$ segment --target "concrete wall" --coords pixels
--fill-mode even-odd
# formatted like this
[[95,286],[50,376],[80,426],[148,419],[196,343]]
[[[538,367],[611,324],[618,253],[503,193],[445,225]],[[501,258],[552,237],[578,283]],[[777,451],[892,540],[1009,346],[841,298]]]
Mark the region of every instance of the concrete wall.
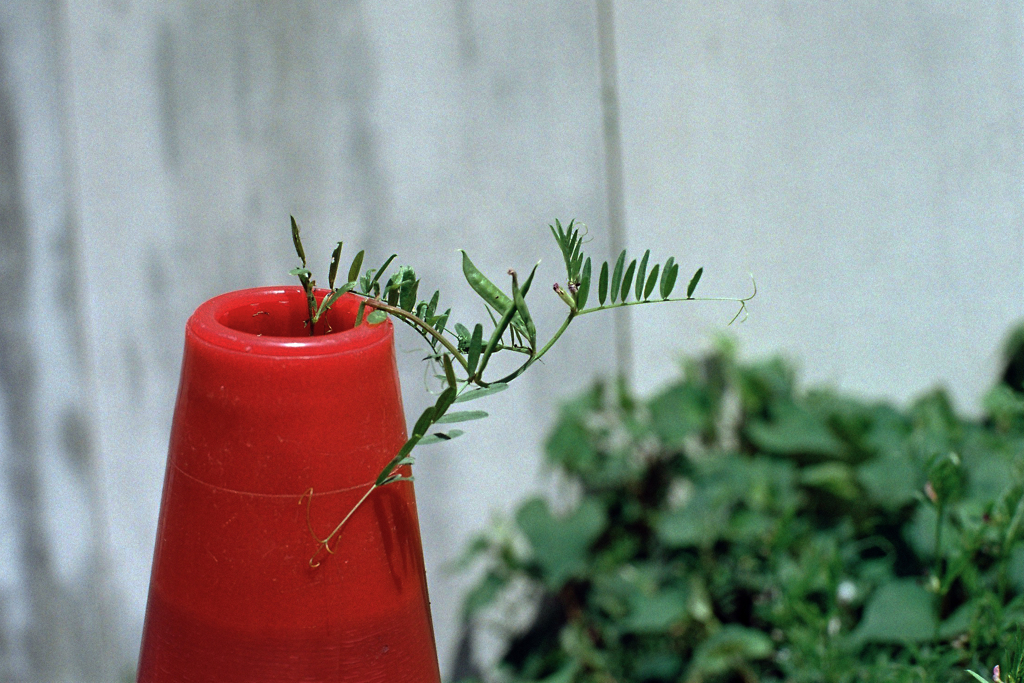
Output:
[[[464,311],[477,306],[461,281],[455,249],[463,246],[490,273],[544,259],[538,283],[560,276],[546,225],[556,217],[587,221],[594,255],[609,255],[596,12],[592,2],[246,2],[41,0],[0,6],[0,681],[110,681],[133,665],[143,615],[162,474],[185,319],[199,303],[222,290],[287,281],[291,257],[286,216],[300,217],[310,256],[323,263],[338,238],[378,256],[393,248]],[[801,361],[808,377],[862,393],[902,399],[943,382],[966,410],[975,407],[997,364],[996,344],[1009,323],[1021,316],[1024,255],[1022,212],[1022,11],[1021,2],[651,2],[618,2],[614,16],[624,158],[626,241],[631,250],[676,257],[686,274],[704,265],[703,293],[746,294],[752,272],[760,289],[747,323],[733,328],[748,355],[783,349]],[[441,665],[447,671],[457,637],[459,596],[468,579],[443,570],[471,533],[539,484],[539,450],[559,400],[615,368],[614,325],[593,315],[576,323],[547,362],[494,404],[493,416],[456,442],[423,452],[416,477]],[[673,375],[677,355],[699,349],[730,320],[731,307],[711,304],[645,309],[631,320],[632,379],[647,391]],[[398,340],[406,403],[410,415],[426,404],[415,337]],[[557,324],[562,304],[538,291],[535,309],[542,331]]]

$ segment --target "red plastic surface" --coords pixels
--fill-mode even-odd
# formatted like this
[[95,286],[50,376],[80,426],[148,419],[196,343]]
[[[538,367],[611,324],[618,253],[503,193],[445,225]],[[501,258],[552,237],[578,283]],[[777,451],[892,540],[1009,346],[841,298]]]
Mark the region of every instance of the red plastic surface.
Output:
[[439,683],[439,677],[413,489],[407,481],[376,490],[353,516],[317,569],[308,562],[318,548],[307,528],[306,490],[314,488],[310,512],[313,530],[323,538],[368,489],[383,466],[401,447],[406,435],[390,321],[352,329],[359,298],[343,295],[321,324],[332,333],[310,337],[303,324],[307,312],[301,288],[263,288],[224,294],[201,305],[187,323],[181,383],[173,422],[138,675],[139,683],[332,681],[341,682]]

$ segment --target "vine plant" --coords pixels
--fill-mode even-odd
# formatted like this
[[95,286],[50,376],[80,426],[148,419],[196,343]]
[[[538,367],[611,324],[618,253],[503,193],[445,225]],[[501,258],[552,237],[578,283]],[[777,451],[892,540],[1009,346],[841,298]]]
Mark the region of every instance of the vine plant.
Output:
[[[362,271],[365,252],[360,250],[351,263],[346,281],[335,287],[343,244],[339,241],[332,254],[328,274],[329,293],[317,304],[316,283],[308,267],[298,224],[291,218],[292,241],[302,265],[289,272],[300,280],[306,295],[310,335],[314,334],[315,325],[340,297],[349,291],[362,297],[354,325],[382,323],[389,315],[414,329],[430,348],[425,360],[443,369],[444,388],[433,403],[418,417],[406,442],[381,471],[368,490],[326,537],[316,536],[309,519],[313,490],[309,489],[299,502],[307,502],[307,522],[318,547],[308,563],[317,568],[321,552],[333,553],[332,545],[350,518],[376,489],[412,478],[403,467],[414,463],[413,449],[418,446],[450,440],[464,433],[447,426],[487,417],[485,410],[449,410],[455,405],[500,392],[546,354],[577,317],[618,308],[664,302],[729,301],[739,305],[729,325],[747,313],[747,303],[757,294],[756,282],[751,279],[753,291],[746,297],[694,297],[704,267],[698,268],[689,281],[684,296],[672,297],[680,267],[671,256],[662,264],[650,264],[650,250],[628,262],[624,249],[612,267],[603,262],[596,280],[596,303],[591,297],[594,282],[592,259],[582,250],[588,230],[571,220],[564,228],[558,219],[549,227],[563,258],[566,275],[565,287],[556,282],[552,289],[568,308],[562,324],[541,347],[538,332],[526,302],[537,270],[536,264],[522,282],[515,270],[509,270],[510,296],[484,275],[461,249],[463,274],[471,288],[483,299],[490,320],[469,326],[451,320],[451,307],[441,311],[439,290],[427,300],[418,298],[420,281],[410,266],[399,266],[386,276],[397,255],[389,255],[379,268]],[[496,378],[485,373],[493,356],[501,352],[517,353],[523,358],[516,369]]]

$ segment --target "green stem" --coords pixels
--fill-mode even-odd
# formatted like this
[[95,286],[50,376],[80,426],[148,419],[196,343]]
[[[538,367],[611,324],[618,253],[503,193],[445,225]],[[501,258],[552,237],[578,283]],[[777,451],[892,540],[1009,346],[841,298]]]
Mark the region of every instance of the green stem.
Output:
[[[530,349],[526,347],[499,344],[495,348],[495,352],[502,351],[507,351],[514,352],[525,355],[532,356],[534,352]],[[424,360],[433,360],[439,363],[443,353],[434,351],[436,352],[429,354],[422,359]],[[416,328],[412,323],[408,323],[411,327]]]
[[[314,533],[314,538],[318,541],[320,545],[316,553],[310,558],[309,562],[310,568],[316,568],[321,564],[315,560],[321,550],[326,550],[328,554],[334,554],[329,545],[331,541],[342,529],[352,516],[364,503],[374,490],[378,488],[378,484],[373,484],[359,500],[349,511],[337,526],[323,539],[318,538]],[[311,506],[312,500],[312,490],[309,491],[309,501],[308,505]],[[307,524],[309,524],[309,507],[307,507]],[[313,533],[311,526],[310,527],[310,533]]]
[[532,355],[533,352],[530,348],[523,346],[496,344],[494,351],[496,352],[505,350],[527,355]]
[[[505,331],[509,326],[513,318],[517,312],[517,307],[514,302],[504,313],[497,324],[480,356],[478,365],[474,374],[469,377],[469,381],[473,381],[482,386],[486,386],[480,381],[487,365]],[[515,283],[514,277],[512,282]]]
[[569,314],[560,327],[543,347],[534,356],[515,371],[497,382],[506,382],[517,377],[536,361],[543,357],[546,353],[559,339],[576,316],[604,310],[611,310],[620,307],[669,302],[704,301],[724,301],[740,303],[742,309],[747,301],[751,300],[755,296],[757,291],[755,281],[753,293],[747,297],[738,299],[729,297],[701,297],[657,299],[629,302],[622,302],[579,310],[570,310]]
[[581,312],[571,311],[570,312],[559,328],[549,340],[537,353],[531,360],[530,363],[540,359],[549,350],[565,331],[571,322]]
[[669,302],[707,302],[722,301],[738,303],[741,305],[741,312],[745,307],[746,303],[753,299],[757,293],[757,288],[756,281],[751,278],[753,289],[752,293],[746,297],[741,298],[729,297],[682,297],[659,299],[649,299],[638,301],[611,303],[607,305],[601,305],[578,311],[577,314],[582,315],[604,310],[611,310],[624,307]]
[[605,310],[612,310],[623,307],[671,302],[704,302],[723,301],[744,304],[752,298],[752,296],[744,298],[722,297],[700,297],[686,298],[648,299],[639,301],[621,302],[588,308],[578,311],[579,316]]
[[[496,383],[506,383],[511,381],[519,376],[535,362],[541,358],[554,344],[565,331],[573,319],[578,313],[575,311],[571,311],[559,328],[544,346],[534,355],[522,365],[510,374],[496,381]],[[476,383],[482,386],[486,386],[491,383],[482,383],[478,379]]]
[[399,307],[388,304],[378,299],[367,298],[367,305],[373,308],[391,313],[405,322],[421,329],[440,342],[452,355],[468,373],[468,363],[465,358],[455,345],[429,324],[417,316]]

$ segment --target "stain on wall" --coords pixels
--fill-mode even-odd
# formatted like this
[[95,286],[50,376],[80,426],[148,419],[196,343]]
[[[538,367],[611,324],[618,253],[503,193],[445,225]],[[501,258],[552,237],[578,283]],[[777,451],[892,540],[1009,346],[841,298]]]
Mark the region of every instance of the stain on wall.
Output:
[[[4,586],[15,586],[14,594],[0,596],[4,609],[0,614],[0,678],[12,681],[105,681],[120,663],[110,648],[106,578],[91,426],[80,395],[81,375],[88,372],[82,315],[80,253],[77,240],[78,214],[73,202],[75,184],[68,147],[61,50],[59,1],[21,6],[21,12],[0,13],[0,401],[4,407],[0,465],[7,537],[14,539],[14,566],[2,568]],[[70,564],[66,545],[80,549],[83,565]],[[74,567],[74,574],[61,575],[58,569]],[[42,350],[60,348],[59,358]],[[47,284],[39,288],[40,270]]]
[[[11,597],[27,602],[29,617],[24,631],[7,634],[7,642],[28,665],[29,671],[12,673],[50,675],[57,673],[57,655],[49,640],[59,614],[46,539],[41,523],[40,486],[38,467],[38,434],[35,391],[36,373],[27,320],[27,309],[31,302],[27,276],[29,265],[28,226],[22,201],[22,185],[18,164],[19,154],[18,125],[14,116],[10,85],[5,78],[8,70],[0,69],[0,227],[0,385],[0,393],[7,408],[7,444],[0,464],[10,498],[9,507],[15,514],[10,523],[16,530],[17,549],[24,594]],[[0,33],[0,50],[7,37]]]

